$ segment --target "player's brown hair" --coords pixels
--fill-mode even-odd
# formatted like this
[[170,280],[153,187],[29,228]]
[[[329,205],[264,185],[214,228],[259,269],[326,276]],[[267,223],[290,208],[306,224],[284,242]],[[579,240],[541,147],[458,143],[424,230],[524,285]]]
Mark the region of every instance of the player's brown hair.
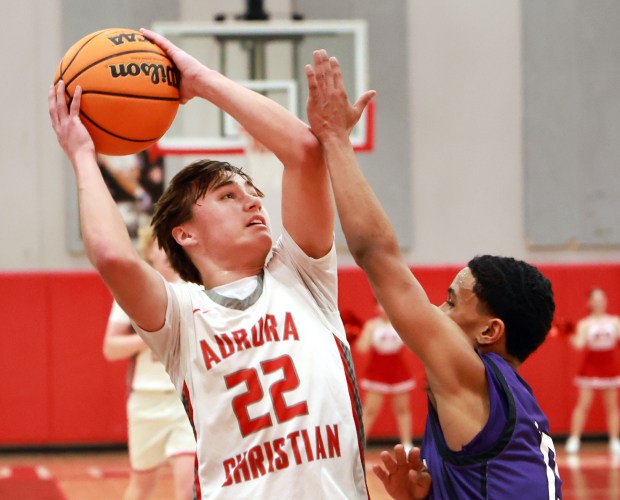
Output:
[[198,270],[182,247],[177,243],[172,234],[172,230],[179,225],[192,219],[194,204],[209,191],[226,182],[235,175],[239,175],[253,186],[260,197],[264,196],[262,192],[255,187],[250,177],[240,168],[225,162],[204,159],[194,162],[186,167],[176,174],[156,204],[152,222],[153,229],[159,245],[166,253],[172,267],[184,281],[202,284],[202,278]]

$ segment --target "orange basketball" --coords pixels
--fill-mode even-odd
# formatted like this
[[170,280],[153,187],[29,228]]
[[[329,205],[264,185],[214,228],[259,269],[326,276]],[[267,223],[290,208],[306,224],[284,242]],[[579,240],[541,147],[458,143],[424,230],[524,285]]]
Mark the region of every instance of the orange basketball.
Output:
[[159,47],[148,40],[140,32],[129,29],[117,28],[99,31],[83,37],[68,50],[60,62],[54,80],[55,85],[61,78],[65,83],[67,103],[71,101],[77,85],[81,86],[83,92],[81,101],[80,116],[94,142],[97,152],[109,155],[128,155],[142,151],[155,142],[168,130],[178,110],[180,78],[177,68]]

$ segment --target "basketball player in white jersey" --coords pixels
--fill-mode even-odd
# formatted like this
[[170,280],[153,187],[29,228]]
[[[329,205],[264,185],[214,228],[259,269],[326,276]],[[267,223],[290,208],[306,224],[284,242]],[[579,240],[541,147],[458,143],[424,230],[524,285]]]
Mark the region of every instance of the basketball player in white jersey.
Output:
[[[318,141],[304,123],[268,98],[244,88],[203,65],[159,35],[144,30],[144,34],[167,52],[181,72],[181,100],[203,97],[236,119],[249,133],[273,152],[284,163],[282,203],[283,233],[274,248],[267,214],[261,205],[261,193],[240,170],[222,162],[200,161],[179,172],[159,201],[153,228],[172,265],[183,280],[204,285],[206,292],[187,285],[170,285],[135,253],[122,220],[97,167],[93,142],[79,119],[81,91],[77,90],[68,111],[62,81],[49,94],[50,116],[59,141],[71,161],[77,181],[82,234],[88,256],[145,341],[162,360],[178,391],[187,394],[197,438],[199,469],[197,488],[202,498],[367,499],[363,460],[363,436],[359,400],[345,333],[337,309],[336,255],[334,245],[334,209],[329,180]],[[370,93],[358,101],[346,119],[353,127],[370,98]]]

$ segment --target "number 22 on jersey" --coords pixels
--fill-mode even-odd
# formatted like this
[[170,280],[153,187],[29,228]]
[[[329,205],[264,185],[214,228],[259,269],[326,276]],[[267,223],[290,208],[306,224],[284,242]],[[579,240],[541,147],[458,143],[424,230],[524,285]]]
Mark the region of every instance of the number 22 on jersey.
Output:
[[280,373],[280,377],[266,387],[259,372],[256,368],[243,369],[232,373],[224,377],[227,389],[231,389],[241,384],[245,384],[246,391],[234,397],[232,401],[233,410],[237,419],[240,431],[243,437],[274,425],[270,412],[251,418],[248,410],[249,406],[262,400],[265,396],[265,388],[267,388],[273,405],[273,412],[278,423],[286,422],[296,417],[309,414],[307,402],[303,401],[288,405],[284,397],[285,393],[298,389],[300,382],[293,361],[289,355],[284,355],[277,358],[267,360],[260,362],[260,370],[263,376],[273,374]]

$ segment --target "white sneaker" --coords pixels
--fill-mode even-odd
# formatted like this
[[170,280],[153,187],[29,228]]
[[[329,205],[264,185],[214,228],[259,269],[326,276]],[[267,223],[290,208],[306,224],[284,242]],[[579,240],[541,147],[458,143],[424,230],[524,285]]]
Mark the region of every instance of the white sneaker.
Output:
[[611,454],[616,455],[620,455],[620,439],[615,438],[617,439],[611,439],[609,443],[609,447]]
[[566,442],[565,449],[566,453],[570,454],[574,454],[578,453],[580,446],[580,439],[576,437],[573,436],[568,438]]

